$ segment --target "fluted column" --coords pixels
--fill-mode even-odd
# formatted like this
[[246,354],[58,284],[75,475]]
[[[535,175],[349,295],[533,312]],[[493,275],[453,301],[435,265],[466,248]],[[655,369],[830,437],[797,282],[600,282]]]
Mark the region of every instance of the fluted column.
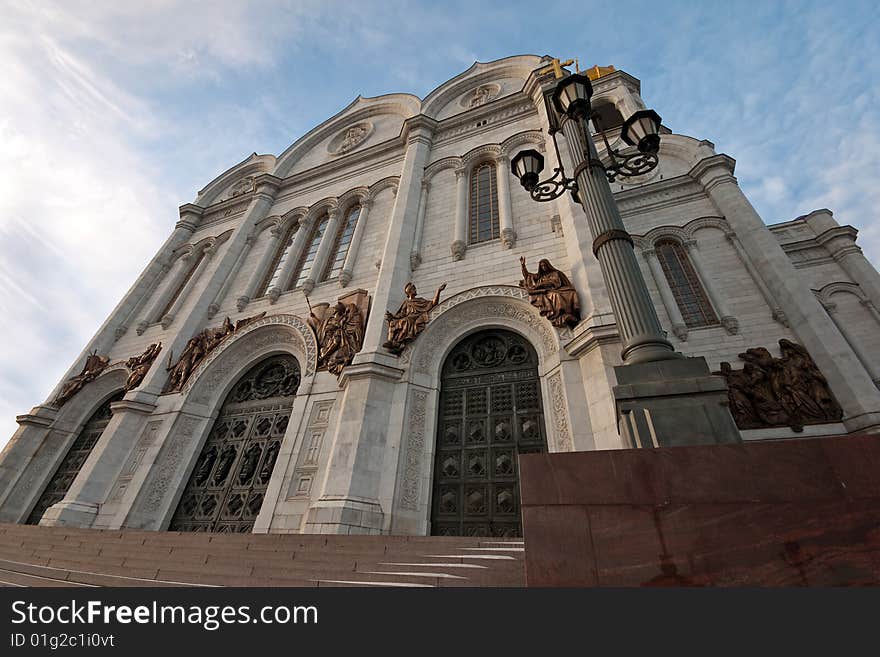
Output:
[[328,255],[334,244],[338,232],[341,213],[339,211],[338,207],[333,206],[328,209],[328,221],[324,231],[321,237],[321,241],[307,278],[303,283],[303,290],[306,295],[310,294],[316,283],[320,281],[327,263]]
[[832,321],[838,329],[843,337],[850,346],[858,359],[864,367],[875,384],[880,388],[880,372],[870,356],[864,349],[859,339],[850,330],[847,323],[840,318],[836,304],[832,303],[824,303],[823,306],[827,312]]
[[149,307],[144,316],[137,326],[136,332],[140,335],[154,322],[157,322],[162,318],[158,316],[167,305],[185,277],[186,277],[192,266],[192,258],[197,257],[194,250],[191,250],[176,259],[174,266],[174,272],[168,279],[164,288]]
[[467,183],[468,175],[465,169],[460,168],[455,170],[456,182],[456,207],[454,240],[451,246],[453,260],[461,260],[466,252],[467,240]]
[[687,240],[684,245],[693,266],[703,286],[707,293],[724,329],[731,335],[737,334],[739,327],[738,321],[730,312],[724,300],[707,271],[701,257],[696,240]]
[[[599,262],[622,339],[622,358],[625,364],[639,363],[680,357],[665,337],[634,253],[632,239],[626,230],[613,197],[604,170],[597,166],[588,166],[577,175],[579,197],[587,215],[588,223],[594,239],[593,250]],[[598,161],[598,156],[592,140],[589,136],[585,118],[574,119],[566,117],[562,121],[562,128],[574,162],[579,163],[587,159]]]
[[372,203],[371,199],[362,199],[360,206],[360,210],[345,259],[342,270],[339,275],[339,283],[341,287],[347,286],[352,279],[359,249]]
[[421,180],[421,190],[413,243],[410,258],[410,266],[413,271],[421,264],[421,248],[428,196],[430,189],[430,180]]
[[220,309],[223,301],[236,277],[242,265],[256,240],[256,234],[252,233],[247,236],[242,249],[223,285],[212,302],[208,307],[207,312],[207,319],[213,318]]
[[502,243],[505,248],[510,249],[514,247],[516,242],[516,233],[514,229],[513,224],[509,183],[510,169],[510,161],[506,154],[501,154],[496,163],[497,172],[496,173],[499,217],[500,236]]
[[[270,235],[267,245],[260,259],[248,280],[243,294],[237,298],[236,303],[237,310],[241,312],[256,295],[259,294],[259,288],[265,278],[268,274],[268,269],[274,260],[279,248],[282,248],[280,242],[286,232],[281,226],[277,225],[269,229]],[[249,236],[251,243],[259,236]]]
[[785,313],[779,305],[757,271],[751,259],[745,251],[735,233],[730,230],[725,230],[725,236],[732,246],[741,262],[748,272],[751,278],[758,288],[771,310],[771,315],[774,320],[787,327],[789,326]]
[[188,278],[185,285],[177,296],[168,312],[161,319],[162,328],[166,328],[171,325],[175,317],[185,302],[190,293],[209,264],[219,245],[213,242],[203,247],[201,255],[195,268],[192,273]]
[[306,242],[310,238],[313,224],[317,220],[315,216],[306,216],[300,219],[300,223],[286,260],[279,275],[275,285],[268,292],[271,305],[275,303],[283,292],[287,290],[292,282],[291,279],[294,268],[300,259],[304,249],[308,246]]
[[673,332],[680,341],[687,341],[688,329],[660,264],[657,258],[655,248],[649,248],[642,251],[652,274],[665,307],[671,323],[671,327]]

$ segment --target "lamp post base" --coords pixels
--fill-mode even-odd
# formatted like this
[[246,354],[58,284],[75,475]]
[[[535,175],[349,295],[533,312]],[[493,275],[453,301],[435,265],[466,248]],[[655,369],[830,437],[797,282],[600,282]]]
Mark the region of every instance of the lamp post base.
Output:
[[615,367],[618,384],[614,389],[619,431],[627,448],[646,448],[686,445],[740,443],[741,436],[730,412],[726,382],[720,377],[712,375],[704,357],[672,359],[626,365]]

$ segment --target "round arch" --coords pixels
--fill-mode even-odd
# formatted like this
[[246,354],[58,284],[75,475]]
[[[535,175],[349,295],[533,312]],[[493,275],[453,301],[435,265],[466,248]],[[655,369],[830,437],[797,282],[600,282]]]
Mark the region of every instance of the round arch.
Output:
[[511,286],[484,286],[464,291],[445,300],[431,311],[426,329],[401,355],[399,363],[407,369],[404,377],[409,383],[404,418],[403,431],[394,500],[395,511],[392,532],[408,534],[426,534],[430,516],[433,463],[435,454],[434,432],[437,426],[442,364],[458,343],[472,334],[489,329],[507,330],[523,338],[532,345],[537,354],[541,395],[544,400],[544,428],[551,450],[564,451],[572,449],[572,438],[567,418],[567,408],[564,391],[554,383],[560,381],[559,366],[563,352],[558,333],[528,302],[528,295],[522,288]]

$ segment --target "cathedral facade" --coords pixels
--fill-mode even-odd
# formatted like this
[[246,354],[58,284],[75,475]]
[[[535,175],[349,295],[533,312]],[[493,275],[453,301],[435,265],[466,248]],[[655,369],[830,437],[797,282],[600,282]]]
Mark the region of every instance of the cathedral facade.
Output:
[[[184,206],[170,236],[43,404],[18,417],[19,428],[0,458],[0,521],[86,527],[221,532],[520,535],[518,454],[648,447],[621,432],[614,366],[621,365],[621,341],[582,207],[567,194],[550,203],[536,203],[511,174],[510,160],[528,148],[557,163],[541,89],[548,58],[516,56],[472,67],[420,99],[405,93],[358,99],[275,156],[254,154],[219,176]],[[857,231],[821,209],[783,223],[765,225],[736,183],[733,158],[715,152],[713,143],[662,128],[658,167],[643,175],[613,181],[612,189],[661,324],[678,352],[703,358],[727,389],[727,406],[743,442],[880,432],[880,277],[856,244]],[[621,123],[644,106],[639,81],[621,70],[592,68],[595,143],[600,159],[621,148]]]

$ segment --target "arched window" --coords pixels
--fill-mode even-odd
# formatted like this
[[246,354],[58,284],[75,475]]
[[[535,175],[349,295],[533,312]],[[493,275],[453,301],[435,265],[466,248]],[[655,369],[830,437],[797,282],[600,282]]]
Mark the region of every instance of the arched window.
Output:
[[257,295],[261,297],[278,284],[280,275],[285,263],[290,256],[294,236],[298,228],[298,222],[291,222],[291,224],[285,232],[280,244]]
[[354,205],[347,213],[344,221],[341,223],[335,239],[331,256],[332,259],[328,259],[327,265],[321,279],[323,281],[329,280],[338,276],[342,270],[349,248],[354,230],[356,226],[361,210],[361,205]]
[[469,218],[469,243],[473,244],[496,239],[500,236],[497,188],[496,181],[496,168],[494,163],[486,162],[475,167],[471,172]]
[[205,256],[205,248],[199,248],[188,268],[185,275],[181,277],[176,287],[163,308],[154,318],[155,322],[161,320],[170,310],[198,267],[201,261]]
[[624,120],[620,112],[612,102],[606,101],[599,101],[593,105],[593,127],[595,131],[607,131],[614,128],[618,128],[623,124]]
[[680,311],[686,326],[690,328],[719,324],[717,316],[682,245],[677,241],[670,239],[664,239],[655,244],[656,254]]
[[107,400],[90,416],[36,503],[27,520],[27,524],[38,524],[46,510],[51,506],[63,499],[110,420],[112,413],[110,407],[112,403],[123,399],[124,392],[120,391]]
[[295,269],[293,280],[295,281],[291,289],[299,288],[308,278],[324,233],[329,221],[329,215],[325,214],[312,230],[311,237],[304,252],[300,257],[300,260]]

